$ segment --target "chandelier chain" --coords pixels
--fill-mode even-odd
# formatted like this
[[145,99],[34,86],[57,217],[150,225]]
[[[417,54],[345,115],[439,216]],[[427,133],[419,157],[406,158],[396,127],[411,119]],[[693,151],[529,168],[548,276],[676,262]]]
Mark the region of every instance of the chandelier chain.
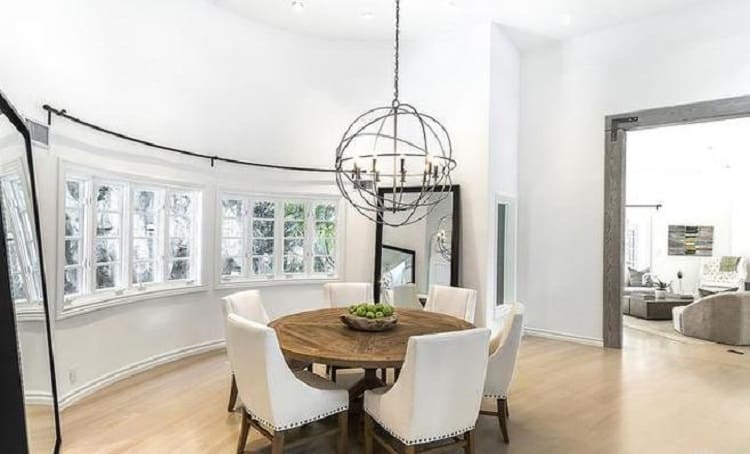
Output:
[[430,215],[438,204],[442,203],[453,189],[451,174],[456,166],[450,137],[445,127],[433,117],[417,110],[414,106],[400,101],[400,35],[401,31],[400,12],[400,0],[392,0],[395,4],[395,14],[393,52],[393,99],[390,105],[373,108],[356,117],[346,130],[336,150],[336,183],[342,195],[356,211],[376,223],[395,227],[416,223]]
[[400,59],[399,61],[400,53],[400,0],[395,0],[396,7],[395,16],[395,41],[394,46],[395,50],[394,57],[394,96],[393,105],[399,105],[399,75]]

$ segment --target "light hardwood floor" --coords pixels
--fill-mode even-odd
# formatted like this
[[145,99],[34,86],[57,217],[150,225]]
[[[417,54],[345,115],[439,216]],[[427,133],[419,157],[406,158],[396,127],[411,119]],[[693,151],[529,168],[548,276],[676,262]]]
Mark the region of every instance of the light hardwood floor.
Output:
[[[750,349],[744,348],[745,356],[728,353],[726,346],[685,344],[627,329],[623,352],[532,337],[524,337],[518,371],[510,399],[510,445],[502,445],[496,418],[482,416],[477,427],[478,453],[750,453]],[[63,411],[63,452],[67,454],[120,453],[234,453],[240,417],[226,413],[229,378],[229,368],[224,353],[213,353],[177,362],[123,381]],[[267,452],[266,443],[252,433],[248,452]],[[325,443],[294,451],[311,453],[330,452]]]

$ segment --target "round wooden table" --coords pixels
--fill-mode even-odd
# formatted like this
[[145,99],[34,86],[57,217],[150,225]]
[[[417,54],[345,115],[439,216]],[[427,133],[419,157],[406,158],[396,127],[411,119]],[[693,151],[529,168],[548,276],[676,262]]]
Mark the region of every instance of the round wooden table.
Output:
[[343,368],[363,368],[366,376],[350,389],[350,397],[355,398],[366,390],[386,385],[377,376],[376,369],[393,368],[400,368],[404,362],[408,340],[412,336],[470,329],[474,327],[471,323],[443,314],[418,310],[400,309],[396,310],[400,321],[393,330],[382,332],[361,332],[350,329],[340,321],[340,315],[347,313],[347,308],[334,308],[317,310],[299,313],[280,318],[268,324],[275,329],[283,352],[286,358],[309,363],[316,363]]

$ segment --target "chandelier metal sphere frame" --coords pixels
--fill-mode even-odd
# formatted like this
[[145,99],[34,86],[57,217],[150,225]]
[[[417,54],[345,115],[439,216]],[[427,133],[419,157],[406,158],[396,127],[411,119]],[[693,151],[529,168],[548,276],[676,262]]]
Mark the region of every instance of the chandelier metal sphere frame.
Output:
[[[376,107],[362,114],[354,120],[346,130],[336,151],[336,181],[343,197],[360,213],[376,223],[397,227],[414,223],[423,219],[450,193],[452,184],[451,174],[457,165],[452,155],[452,142],[446,129],[436,118],[418,111],[414,106],[399,101],[400,4],[400,0],[396,0],[394,72],[394,97],[390,106]],[[386,218],[385,213],[395,214]]]

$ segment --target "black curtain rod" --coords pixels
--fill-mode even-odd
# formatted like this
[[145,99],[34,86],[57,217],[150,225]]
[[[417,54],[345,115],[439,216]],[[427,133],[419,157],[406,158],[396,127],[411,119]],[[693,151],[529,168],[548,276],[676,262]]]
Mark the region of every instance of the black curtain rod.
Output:
[[627,205],[624,207],[629,208],[655,208],[656,210],[660,210],[663,206],[663,204],[630,204],[632,205]]
[[334,169],[326,169],[310,167],[277,165],[253,162],[213,155],[214,156],[161,145],[148,141],[136,138],[104,128],[71,115],[64,109],[57,109],[45,104],[42,108],[48,112],[48,125],[51,125],[51,115],[53,114],[102,133],[116,137],[120,139],[162,150],[176,153],[187,156],[209,160],[212,168],[216,161],[240,165],[280,170],[307,172],[336,173]]

